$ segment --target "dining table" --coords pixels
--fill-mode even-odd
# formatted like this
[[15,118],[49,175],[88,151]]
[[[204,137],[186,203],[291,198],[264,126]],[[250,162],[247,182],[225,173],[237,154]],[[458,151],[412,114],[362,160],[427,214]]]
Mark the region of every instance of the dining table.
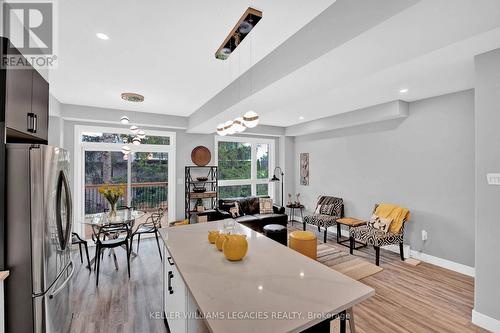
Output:
[[[145,216],[146,212],[138,210],[128,209],[121,210],[117,210],[115,215],[110,216],[110,212],[105,212],[90,214],[85,214],[83,223],[92,227],[94,234],[98,234],[99,228],[110,225],[115,224],[127,223],[131,230],[134,226],[136,220],[141,218]],[[110,249],[109,255],[112,255],[114,260],[115,269],[118,270],[118,264],[114,250],[115,249]],[[131,249],[131,259],[133,259],[138,255]],[[118,238],[120,234],[111,234],[107,237],[114,238]],[[89,270],[96,259],[95,255],[90,262],[90,266],[88,266]],[[126,250],[125,246],[122,247]]]

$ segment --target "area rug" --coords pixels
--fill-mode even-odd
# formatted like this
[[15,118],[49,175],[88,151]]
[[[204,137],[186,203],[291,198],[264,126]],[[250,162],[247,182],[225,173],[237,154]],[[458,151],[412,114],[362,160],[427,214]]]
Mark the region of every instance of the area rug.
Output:
[[323,243],[318,245],[318,249],[317,260],[321,263],[335,270],[356,280],[360,280],[367,277],[376,274],[384,269],[363,259],[354,256],[342,251],[331,245]]
[[[383,268],[376,265],[363,259],[350,254],[347,252],[341,250],[335,246],[327,243],[323,243],[319,234],[318,236],[317,261],[339,272],[356,280],[360,280],[367,277],[375,274],[383,270]],[[298,230],[303,230],[298,226],[288,226],[288,233]],[[315,232],[315,228],[309,231]]]

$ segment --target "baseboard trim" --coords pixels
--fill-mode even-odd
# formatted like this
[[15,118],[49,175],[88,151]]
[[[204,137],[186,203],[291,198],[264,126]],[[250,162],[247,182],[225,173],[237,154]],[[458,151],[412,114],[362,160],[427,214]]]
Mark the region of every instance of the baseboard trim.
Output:
[[475,268],[445,259],[437,257],[417,251],[411,249],[411,257],[431,264],[444,268],[466,275],[473,277],[475,277]]
[[[404,245],[404,258],[409,258],[410,257],[422,261],[447,269],[466,275],[473,277],[475,277],[475,268],[448,260],[427,254],[422,252],[411,249],[409,245]],[[394,245],[382,247],[383,248],[396,253],[399,253],[399,246]],[[349,237],[348,231],[344,228],[341,233],[342,236]],[[294,221],[302,224],[302,219],[298,216],[294,216]],[[327,232],[336,235],[336,228],[330,228]]]
[[472,311],[472,323],[485,329],[496,333],[500,332],[500,320],[493,318],[476,311],[474,308]]

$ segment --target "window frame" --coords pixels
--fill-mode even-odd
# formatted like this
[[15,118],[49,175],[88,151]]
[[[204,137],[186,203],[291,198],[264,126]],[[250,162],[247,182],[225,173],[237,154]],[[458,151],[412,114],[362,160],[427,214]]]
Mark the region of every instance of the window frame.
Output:
[[[219,187],[226,186],[251,185],[251,196],[257,196],[257,184],[268,184],[268,196],[274,199],[275,195],[275,187],[274,183],[269,181],[273,174],[275,167],[275,140],[271,139],[233,136],[220,136],[216,135],[214,148],[215,156],[215,165],[219,166],[218,146],[219,142],[230,142],[247,143],[251,145],[251,178],[249,179],[225,180],[219,179],[218,182]],[[260,179],[257,178],[257,144],[267,144],[269,148],[269,165],[268,178]]]
[[[85,151],[110,151],[121,152],[121,147],[126,144],[120,143],[90,142],[83,142],[81,139],[84,132],[95,132],[125,134],[130,134],[129,128],[100,126],[94,126],[75,124],[74,127],[74,184],[74,189],[73,193],[74,203],[74,222],[73,227],[76,232],[83,234],[83,227],[85,200],[83,193],[85,178],[85,168],[84,164],[85,158]],[[140,152],[159,152],[168,154],[168,220],[171,221],[175,220],[176,214],[176,132],[166,131],[150,130],[146,128],[147,134],[154,136],[161,136],[170,137],[169,145],[147,144],[135,145],[131,144],[127,144],[131,149],[131,153]],[[127,182],[131,182],[131,163],[127,163]],[[131,198],[130,191],[127,198]]]

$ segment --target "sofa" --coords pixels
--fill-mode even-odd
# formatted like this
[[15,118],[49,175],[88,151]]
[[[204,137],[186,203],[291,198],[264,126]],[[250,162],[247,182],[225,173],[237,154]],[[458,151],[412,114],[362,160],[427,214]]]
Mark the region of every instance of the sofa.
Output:
[[231,218],[232,217],[229,211],[231,207],[234,207],[234,202],[238,202],[240,216],[235,218],[236,221],[258,232],[263,233],[263,226],[270,224],[277,224],[287,226],[288,217],[285,213],[285,208],[273,204],[273,213],[265,214],[260,214],[259,205],[259,198],[268,198],[270,197],[259,196],[261,197],[254,196],[249,197],[227,198],[218,200],[218,214],[219,219]]

